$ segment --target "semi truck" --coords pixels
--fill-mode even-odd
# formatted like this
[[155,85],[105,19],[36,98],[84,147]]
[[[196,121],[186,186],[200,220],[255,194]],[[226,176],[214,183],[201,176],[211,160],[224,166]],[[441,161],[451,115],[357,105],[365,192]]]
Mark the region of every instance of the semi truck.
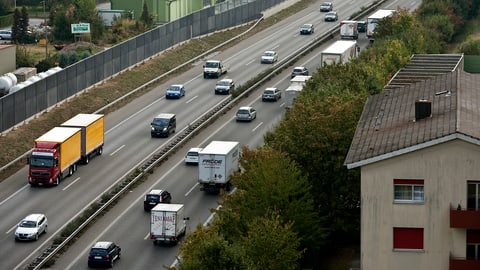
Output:
[[357,21],[349,20],[345,20],[340,22],[340,33],[341,39],[352,39],[357,40],[358,38],[358,32]]
[[306,84],[306,83],[311,77],[312,76],[297,75],[290,80],[290,84],[285,91],[285,107],[287,110],[292,108],[295,100],[300,94]]
[[395,10],[391,10],[379,9],[374,13],[367,18],[367,32],[366,34],[368,38],[370,43],[374,43],[374,37],[375,29],[378,23],[385,18],[389,17],[394,15],[396,11]]
[[29,174],[28,181],[31,186],[43,185],[58,185],[61,180],[67,176],[71,176],[77,169],[77,164],[81,159],[81,129],[69,127],[55,127],[35,140],[34,144],[34,148],[28,160],[29,166]]
[[230,191],[232,186],[230,180],[231,174],[239,169],[240,143],[235,141],[212,141],[204,148],[199,152],[198,177],[198,182],[202,191],[213,193],[216,193],[223,189]]
[[340,40],[335,42],[323,51],[321,53],[321,66],[329,65],[335,63],[339,64],[343,64],[347,63],[352,59],[356,57],[359,50],[359,48],[356,41]]
[[153,242],[154,245],[161,243],[172,244],[176,244],[180,237],[184,236],[186,232],[186,220],[189,220],[184,215],[184,204],[168,204],[160,203],[155,206],[151,211],[150,228],[150,238]]
[[63,127],[75,127],[81,129],[81,151],[82,159],[83,163],[88,164],[91,158],[95,155],[100,155],[103,153],[104,139],[104,114],[77,114],[76,116],[68,120],[60,125]]

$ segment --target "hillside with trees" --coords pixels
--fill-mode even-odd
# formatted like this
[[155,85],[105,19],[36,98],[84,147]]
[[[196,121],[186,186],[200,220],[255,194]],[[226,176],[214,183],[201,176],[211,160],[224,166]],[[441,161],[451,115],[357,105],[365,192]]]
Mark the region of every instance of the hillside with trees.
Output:
[[420,8],[413,14],[405,10],[398,10],[397,15],[387,20],[377,28],[375,42],[361,53],[359,57],[346,65],[331,65],[318,70],[308,82],[294,106],[274,130],[265,135],[265,145],[257,149],[243,149],[241,164],[244,171],[235,175],[233,182],[237,189],[234,194],[222,194],[221,207],[211,225],[207,227],[198,226],[196,232],[188,236],[180,247],[181,269],[318,269],[324,259],[343,245],[358,244],[360,240],[359,230],[360,222],[360,179],[359,170],[347,170],[344,161],[367,97],[382,92],[383,87],[396,72],[407,63],[413,54],[434,54],[447,53],[448,46],[468,21],[476,17],[480,2],[459,0],[445,1],[424,0]]

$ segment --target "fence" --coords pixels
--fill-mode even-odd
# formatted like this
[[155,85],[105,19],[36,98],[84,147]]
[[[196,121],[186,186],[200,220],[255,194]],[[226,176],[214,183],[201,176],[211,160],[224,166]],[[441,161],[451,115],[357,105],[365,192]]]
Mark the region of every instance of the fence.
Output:
[[261,12],[285,0],[230,0],[220,6],[214,6],[203,9],[174,21],[157,27],[147,32],[128,40],[102,52],[82,60],[56,73],[0,98],[0,134],[22,123],[26,120],[85,89],[94,85],[144,60],[149,58],[174,45],[192,38],[246,23],[261,17]]

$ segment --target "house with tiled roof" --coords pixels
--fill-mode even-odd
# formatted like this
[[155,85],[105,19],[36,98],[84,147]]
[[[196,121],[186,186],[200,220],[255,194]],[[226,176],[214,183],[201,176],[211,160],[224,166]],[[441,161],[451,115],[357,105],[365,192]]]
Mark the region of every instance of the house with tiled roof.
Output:
[[[463,71],[463,55],[420,55],[412,57],[424,62],[413,64],[414,68],[401,70],[387,85],[382,93],[368,97],[345,161],[347,169],[359,168],[361,172],[361,270],[386,269],[390,270],[421,269],[450,270],[467,270],[480,269],[480,189],[480,74],[471,74]],[[455,59],[449,65],[440,67],[448,58]]]

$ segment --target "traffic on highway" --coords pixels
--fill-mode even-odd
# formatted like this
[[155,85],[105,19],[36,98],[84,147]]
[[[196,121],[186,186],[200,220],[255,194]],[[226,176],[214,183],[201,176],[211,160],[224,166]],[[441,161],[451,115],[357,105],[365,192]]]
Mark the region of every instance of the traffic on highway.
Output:
[[[186,129],[209,109],[229,98],[229,95],[215,95],[218,80],[232,79],[238,87],[315,39],[338,27],[338,23],[325,22],[317,2],[308,8],[283,20],[228,49],[216,52],[195,64],[193,68],[166,82],[114,112],[105,115],[105,136],[101,154],[90,164],[79,165],[76,172],[53,187],[32,187],[27,183],[28,166],[0,183],[0,210],[3,218],[0,228],[4,233],[0,239],[0,269],[23,269],[49,246],[56,235],[72,220],[81,213],[94,201],[98,201],[104,192],[117,184],[134,170],[146,162],[147,158],[172,142],[177,134]],[[87,269],[92,246],[101,241],[99,248],[114,249],[110,242],[121,248],[121,252],[115,248],[115,260],[110,262],[118,269],[147,269],[170,266],[178,261],[178,245],[153,245],[150,236],[150,213],[144,210],[145,195],[153,190],[167,190],[171,196],[170,204],[184,204],[183,214],[185,218],[187,235],[193,231],[198,224],[205,225],[212,219],[211,210],[219,207],[217,195],[202,193],[198,180],[198,165],[186,164],[185,157],[190,148],[204,147],[212,141],[237,141],[242,146],[253,148],[263,145],[263,135],[274,127],[282,118],[286,110],[284,94],[273,102],[265,102],[263,95],[265,88],[286,89],[290,83],[292,66],[246,97],[191,140],[159,166],[143,183],[132,189],[119,202],[100,218],[55,261],[54,269]],[[15,231],[20,220],[32,213],[41,213],[48,217],[48,230],[36,241],[15,241]],[[152,124],[155,117],[164,114],[175,115],[175,127],[169,135],[161,138],[152,135]],[[321,52],[339,38],[339,34],[329,42],[320,46],[294,65],[305,67],[312,73],[321,66]],[[333,10],[340,10],[338,21],[345,20],[361,7],[357,4],[335,1]],[[204,65],[206,60],[221,60],[227,71],[214,76],[205,76]],[[255,115],[247,115],[249,121],[238,121],[237,113],[240,107],[255,108]],[[300,27],[306,23],[315,25],[315,31],[308,35],[300,35]],[[173,85],[185,87],[182,91],[167,99],[166,90]],[[365,34],[360,32],[357,43],[361,51],[369,42]],[[261,59],[265,51],[275,51],[275,61]],[[401,3],[393,2],[381,7],[395,9]]]

